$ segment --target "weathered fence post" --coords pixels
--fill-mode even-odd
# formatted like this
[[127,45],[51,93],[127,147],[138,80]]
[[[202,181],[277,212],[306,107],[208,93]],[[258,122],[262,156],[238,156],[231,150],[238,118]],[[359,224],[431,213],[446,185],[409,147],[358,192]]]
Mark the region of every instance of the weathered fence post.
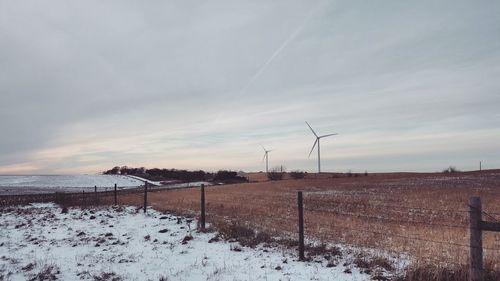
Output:
[[115,184],[114,187],[114,205],[117,205],[117,184]]
[[479,197],[473,197],[469,198],[470,228],[470,281],[484,281],[483,264],[482,232],[481,226],[482,218],[482,209],[481,202]]
[[147,193],[148,183],[149,182],[145,181],[144,192],[144,213],[146,213],[147,205]]
[[97,186],[94,187],[95,200],[95,204],[98,205],[99,205],[99,201],[98,203],[99,200],[97,192]]
[[203,183],[201,186],[201,213],[200,224],[202,230],[205,230],[206,221],[205,220],[205,186]]
[[298,198],[298,208],[299,228],[299,248],[298,246],[299,252],[299,258],[300,262],[305,260],[304,249],[304,229],[303,208],[303,195],[301,190],[300,192],[299,190],[297,200]]

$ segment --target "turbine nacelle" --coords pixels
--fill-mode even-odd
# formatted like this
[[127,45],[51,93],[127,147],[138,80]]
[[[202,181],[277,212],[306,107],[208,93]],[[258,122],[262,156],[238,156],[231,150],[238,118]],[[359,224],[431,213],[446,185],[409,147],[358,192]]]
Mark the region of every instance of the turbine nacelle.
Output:
[[263,160],[267,157],[269,152],[274,151],[272,150],[266,150],[265,147],[261,146],[262,147],[264,151],[264,155]]

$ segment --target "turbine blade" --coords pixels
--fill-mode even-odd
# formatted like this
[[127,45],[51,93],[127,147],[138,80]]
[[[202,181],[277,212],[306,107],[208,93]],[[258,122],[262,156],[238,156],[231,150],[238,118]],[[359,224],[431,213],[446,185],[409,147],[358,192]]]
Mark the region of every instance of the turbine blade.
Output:
[[318,138],[317,138],[314,143],[308,157],[310,157],[310,156],[312,153],[318,141]]
[[312,128],[306,120],[305,122],[316,137],[318,137],[318,136],[314,130]]
[[268,152],[264,153],[264,155],[262,161],[264,161],[266,157],[267,153]]
[[328,137],[329,136],[338,135],[338,133],[332,133],[334,134],[329,134],[321,136],[318,138]]
[[266,150],[264,147],[264,146],[261,145],[261,147],[262,147],[265,152]]

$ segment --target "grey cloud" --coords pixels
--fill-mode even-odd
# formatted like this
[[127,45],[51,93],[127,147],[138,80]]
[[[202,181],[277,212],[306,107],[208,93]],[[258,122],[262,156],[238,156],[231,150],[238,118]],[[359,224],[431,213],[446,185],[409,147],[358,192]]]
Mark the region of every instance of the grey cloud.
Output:
[[[362,133],[396,135],[403,133],[464,132],[489,134],[492,143],[500,141],[498,106],[500,102],[500,67],[499,2],[483,0],[478,2],[462,1],[377,2],[355,1],[254,1],[248,2],[214,1],[125,2],[121,1],[37,2],[0,1],[0,155],[0,166],[31,162],[45,172],[60,170],[66,164],[73,167],[107,165],[117,158],[122,162],[153,159],[155,163],[175,166],[179,157],[185,162],[197,163],[195,148],[201,148],[229,159],[242,157],[242,162],[231,162],[234,168],[260,169],[259,163],[250,164],[252,150],[259,158],[259,143],[269,143],[286,151],[310,146],[304,120],[311,120],[319,129],[339,131],[345,139]],[[37,159],[37,153],[47,149],[112,140],[119,142],[128,137],[148,144],[142,155],[138,146],[132,154],[111,145],[107,151],[79,151],[77,156],[64,156],[60,165]],[[398,158],[396,162],[411,161],[417,170],[440,164],[431,159],[448,156],[437,153],[427,158]],[[495,158],[464,144],[462,157],[453,158],[457,162],[470,162],[474,151],[496,164]],[[289,155],[281,154],[282,161],[301,168],[310,168],[311,161],[300,161]],[[382,169],[383,164],[353,156],[351,163]],[[266,62],[295,31],[294,39],[263,69]],[[304,21],[310,10],[314,15]],[[221,147],[232,147],[226,153]],[[256,81],[250,81],[260,71]]]

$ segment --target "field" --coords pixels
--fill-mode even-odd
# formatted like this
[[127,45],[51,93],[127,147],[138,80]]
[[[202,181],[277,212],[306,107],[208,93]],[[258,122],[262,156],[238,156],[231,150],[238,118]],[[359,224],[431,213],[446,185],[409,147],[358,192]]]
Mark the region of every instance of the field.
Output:
[[93,191],[96,185],[100,191],[113,187],[115,183],[121,188],[127,188],[140,186],[144,183],[140,180],[125,176],[115,175],[30,175],[28,176],[0,176],[0,195],[19,194],[31,194],[55,192],[80,192],[84,190],[89,191]]
[[[38,261],[40,252],[53,258],[63,279],[78,277],[87,280],[114,280],[112,274],[119,268],[118,280],[268,280],[466,280],[469,252],[469,212],[468,199],[472,196],[480,196],[483,208],[483,220],[494,221],[500,219],[500,169],[478,172],[436,173],[400,173],[359,175],[331,174],[309,174],[303,179],[294,180],[266,181],[263,173],[246,174],[251,183],[229,185],[209,186],[205,187],[208,234],[197,231],[200,212],[200,188],[176,189],[151,188],[147,195],[149,209],[146,215],[140,213],[144,200],[143,188],[118,191],[118,205],[137,207],[109,207],[113,202],[113,193],[104,192],[51,197],[47,194],[48,201],[55,199],[62,205],[83,205],[84,209],[70,209],[69,214],[60,214],[59,207],[50,204],[31,207],[5,207],[1,211],[3,226],[0,249],[6,249],[9,254],[1,256],[0,271],[4,276],[32,263],[34,268],[19,274],[28,277],[47,269],[47,264]],[[484,232],[483,237],[484,260],[489,276],[487,280],[500,280],[500,233]],[[306,262],[297,261],[298,218],[297,191],[303,191],[306,246]],[[75,265],[66,263],[58,256],[71,246],[78,251],[68,259],[80,261]],[[128,244],[115,244],[116,231],[130,238]],[[163,227],[175,236],[171,237],[156,237]],[[73,235],[80,229],[87,229],[88,239]],[[185,236],[192,236],[195,240],[185,247],[182,241]],[[134,256],[126,266],[119,263],[124,256]],[[20,250],[26,252],[17,261],[14,257]],[[170,261],[165,266],[165,255],[177,257]],[[159,222],[158,218],[162,216],[169,219]],[[215,254],[209,262],[204,258]],[[215,244],[209,243],[214,238],[219,241]],[[156,241],[151,244],[147,236]],[[181,224],[171,223],[179,219]]]
[[[421,174],[415,173],[373,174],[348,177],[331,174],[325,174],[318,178],[312,173],[302,180],[262,181],[245,184],[206,187],[207,221],[222,227],[228,223],[239,224],[276,236],[297,239],[297,191],[304,191],[305,225],[305,236],[311,242],[340,243],[364,248],[368,251],[384,251],[400,257],[409,256],[414,263],[430,263],[435,265],[456,266],[467,264],[469,253],[468,199],[472,196],[480,196],[484,209],[491,217],[484,216],[484,220],[500,219],[500,170],[491,170],[482,172]],[[186,189],[180,190],[151,192],[149,196],[149,204],[158,210],[169,211],[184,215],[198,216],[200,208],[200,189]],[[490,267],[500,271],[500,234],[491,232],[483,234],[483,243],[485,259]],[[119,200],[128,204],[142,204],[142,197],[138,195],[129,195]],[[258,180],[260,174],[251,174],[248,178]]]

